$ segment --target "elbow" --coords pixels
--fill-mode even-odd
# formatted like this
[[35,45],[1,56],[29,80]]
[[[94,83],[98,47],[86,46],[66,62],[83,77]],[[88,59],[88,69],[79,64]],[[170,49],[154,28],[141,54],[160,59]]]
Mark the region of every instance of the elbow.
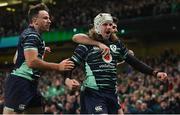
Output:
[[77,42],[79,40],[76,40],[80,37],[78,36],[80,35],[76,34],[72,37],[72,41]]
[[82,41],[81,40],[86,38],[87,39],[88,38],[86,34],[80,33],[79,34],[75,34],[72,38],[73,41],[77,43],[81,43],[78,41]]
[[75,34],[72,38],[73,41],[76,42],[78,37],[78,34]]
[[72,41],[76,42],[76,39],[74,35],[72,38]]

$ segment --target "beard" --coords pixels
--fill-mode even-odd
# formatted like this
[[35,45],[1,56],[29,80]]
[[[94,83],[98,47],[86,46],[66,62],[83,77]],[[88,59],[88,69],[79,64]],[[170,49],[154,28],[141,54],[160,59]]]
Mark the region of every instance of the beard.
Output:
[[110,32],[112,31],[108,31],[104,32],[103,34],[101,34],[104,40],[105,39],[109,39],[112,33]]

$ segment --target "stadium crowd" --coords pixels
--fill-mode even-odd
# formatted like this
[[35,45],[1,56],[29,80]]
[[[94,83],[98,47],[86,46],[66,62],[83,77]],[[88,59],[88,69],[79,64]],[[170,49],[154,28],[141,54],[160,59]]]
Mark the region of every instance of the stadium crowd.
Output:
[[[121,65],[121,72],[118,72],[118,85],[117,89],[119,93],[120,100],[121,106],[125,113],[148,114],[154,113],[155,114],[175,114],[180,113],[180,67],[180,54],[176,54],[173,50],[167,50],[157,57],[151,57],[143,58],[144,62],[148,63],[150,65],[160,71],[164,71],[168,73],[168,82],[160,82],[155,78],[151,76],[145,75],[136,71],[125,63]],[[45,99],[44,102],[45,113],[54,114],[59,114],[63,113],[70,114],[74,113],[79,114],[80,108],[79,102],[80,100],[79,91],[73,92],[69,91],[64,84],[64,77],[63,73],[58,73],[54,71],[52,72],[46,71],[48,72],[44,72],[39,82],[39,88],[41,92]],[[3,106],[3,84],[6,77],[9,73],[8,72],[1,74],[0,79],[1,90],[0,91],[0,101],[1,109]],[[77,79],[82,82],[84,78],[84,72],[79,68],[73,70],[72,76]]]
[[[180,4],[179,0],[135,0],[137,1],[131,0],[82,0],[84,1],[76,0],[67,0],[63,1],[56,1],[56,4],[47,4],[50,9],[51,13],[52,26],[52,30],[63,30],[82,27],[80,28],[87,28],[90,23],[91,25],[93,17],[99,13],[100,12],[108,12],[120,19],[136,18],[150,16],[156,16],[166,14],[174,14],[179,13],[180,9],[179,9]],[[27,25],[27,17],[25,17],[30,4],[26,3],[25,3],[21,5],[14,6],[15,12],[7,11],[6,8],[1,8],[0,13],[1,17],[0,18],[0,37],[18,35]]]
[[[125,113],[147,114],[154,113],[170,113],[174,114],[176,113],[180,113],[180,54],[173,53],[173,50],[167,50],[157,57],[149,57],[142,59],[149,65],[161,71],[161,70],[168,73],[168,82],[161,82],[154,78],[154,77],[142,74],[136,71],[125,63],[120,66],[122,72],[118,72],[118,85],[117,89],[119,93],[120,100],[121,106]],[[95,15],[100,12],[109,12],[120,19],[136,18],[150,16],[156,16],[160,15],[167,14],[179,13],[180,9],[179,8],[180,1],[178,0],[111,0],[70,0],[66,0],[62,1],[57,1],[56,5],[48,4],[51,12],[52,30],[64,30],[73,28],[77,27],[86,28],[92,23],[92,20]],[[65,113],[70,114],[74,113],[79,114],[80,112],[80,100],[79,91],[73,92],[69,91],[64,84],[64,77],[63,73],[45,71],[39,81],[39,88],[41,92],[45,99],[44,102],[45,113],[53,114],[60,113]],[[0,37],[11,36],[18,35],[27,25],[27,18],[26,16],[29,5],[19,5],[15,12],[8,12],[5,10],[0,10]],[[0,73],[0,113],[2,113],[3,103],[3,86],[4,82],[10,71]],[[73,77],[78,79],[79,81],[83,81],[84,77],[84,72],[78,68],[73,71]]]

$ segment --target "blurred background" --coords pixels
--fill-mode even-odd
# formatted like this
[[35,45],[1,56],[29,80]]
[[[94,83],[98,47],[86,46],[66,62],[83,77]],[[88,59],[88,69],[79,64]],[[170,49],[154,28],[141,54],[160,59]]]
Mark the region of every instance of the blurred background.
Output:
[[[180,113],[180,32],[180,0],[40,0],[0,0],[0,109],[2,113],[3,101],[3,87],[4,81],[13,68],[13,57],[15,53],[18,40],[18,35],[28,26],[27,13],[30,6],[38,3],[43,2],[49,7],[52,24],[50,32],[44,33],[42,36],[46,42],[46,46],[50,47],[52,51],[45,56],[45,61],[59,62],[63,59],[71,56],[77,44],[71,41],[72,36],[77,33],[86,33],[93,22],[93,18],[100,12],[108,12],[119,19],[118,28],[118,35],[125,44],[127,48],[133,50],[135,54],[135,56],[154,68],[160,71],[164,71],[168,73],[169,81],[167,82],[161,82],[153,77],[138,72],[125,63],[118,67],[118,89],[121,105],[125,113],[147,114],[154,113],[171,114]],[[79,90],[72,94],[70,93],[64,84],[64,79],[63,74],[55,71],[44,71],[39,81],[39,88],[42,94],[45,98],[44,103],[45,113],[62,114],[60,113],[79,114],[80,109],[79,102]],[[73,77],[81,81],[84,79],[84,73],[81,68],[78,68],[73,71]]]

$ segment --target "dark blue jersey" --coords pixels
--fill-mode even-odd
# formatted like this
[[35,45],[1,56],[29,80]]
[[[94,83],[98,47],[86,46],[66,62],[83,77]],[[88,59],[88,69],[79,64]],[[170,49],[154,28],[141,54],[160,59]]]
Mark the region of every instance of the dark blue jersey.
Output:
[[18,53],[17,58],[15,65],[15,68],[11,74],[13,74],[17,76],[25,78],[29,80],[33,80],[38,78],[40,73],[41,72],[37,69],[33,69],[28,67],[26,61],[25,63],[24,51],[29,50],[36,50],[38,53],[38,58],[42,59],[42,57],[44,53],[45,47],[45,43],[38,32],[32,27],[29,27],[23,31],[19,38],[19,40],[17,48]]
[[115,90],[115,89],[117,82],[117,71],[116,67],[117,63],[118,62],[125,59],[128,51],[129,50],[125,47],[124,46],[120,40],[116,42],[113,42],[109,41],[105,44],[110,48],[110,55],[102,55],[100,50],[98,47],[90,45],[78,45],[74,52],[73,56],[71,57],[74,62],[79,64],[83,63],[85,66],[86,77],[83,83],[83,86],[86,87],[92,88],[97,90],[100,89],[106,89]]

